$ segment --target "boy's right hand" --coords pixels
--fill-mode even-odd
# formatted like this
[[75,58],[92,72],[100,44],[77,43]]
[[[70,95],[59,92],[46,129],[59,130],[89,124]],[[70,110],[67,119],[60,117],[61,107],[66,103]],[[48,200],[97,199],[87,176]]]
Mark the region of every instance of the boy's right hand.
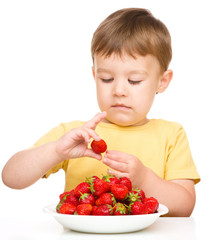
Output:
[[102,121],[106,116],[106,112],[102,112],[97,114],[92,118],[92,119],[86,122],[83,126],[76,128],[73,129],[66,133],[54,143],[56,143],[56,152],[61,160],[61,161],[64,160],[76,158],[84,156],[95,158],[99,160],[102,158],[101,154],[96,154],[93,150],[88,148],[88,144],[89,144],[91,138],[99,142],[100,138],[95,131],[95,129],[98,123]]

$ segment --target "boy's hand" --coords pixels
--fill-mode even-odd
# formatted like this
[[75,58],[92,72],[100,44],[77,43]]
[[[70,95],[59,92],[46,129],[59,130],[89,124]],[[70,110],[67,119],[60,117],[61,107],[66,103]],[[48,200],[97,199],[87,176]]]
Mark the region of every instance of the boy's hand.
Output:
[[108,149],[102,162],[111,168],[113,168],[108,171],[112,174],[117,176],[118,177],[128,177],[132,181],[133,187],[140,187],[143,180],[144,180],[145,176],[146,168],[138,158],[133,155],[122,152],[109,150]]
[[89,149],[88,146],[89,143],[91,138],[92,138],[97,141],[100,141],[100,137],[96,134],[95,129],[97,125],[101,120],[105,118],[106,114],[106,112],[102,112],[97,114],[91,119],[82,126],[83,127],[75,128],[64,134],[61,138],[56,141],[56,151],[60,158],[63,160],[85,156],[91,157],[96,159],[101,160],[102,157],[101,154],[97,154],[92,151],[94,150]]

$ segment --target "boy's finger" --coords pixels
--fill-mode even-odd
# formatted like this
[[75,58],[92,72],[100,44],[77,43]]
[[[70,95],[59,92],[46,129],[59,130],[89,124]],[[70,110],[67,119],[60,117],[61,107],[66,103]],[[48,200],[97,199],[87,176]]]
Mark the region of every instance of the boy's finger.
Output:
[[89,149],[87,149],[85,153],[85,156],[97,159],[97,160],[101,160],[102,159],[102,155],[100,154],[94,153],[93,150]]
[[128,174],[126,173],[122,173],[113,169],[109,169],[109,174],[113,175],[119,178],[124,177],[128,177],[129,178]]
[[94,139],[96,141],[100,141],[101,139],[96,132],[92,129],[89,129],[88,127],[87,131],[89,135],[89,137]]
[[130,156],[129,154],[118,151],[112,150],[107,150],[105,157],[113,160],[119,162],[126,163],[126,164],[128,163],[130,158],[131,158],[131,154]]
[[113,169],[120,172],[124,173],[128,172],[128,165],[126,163],[115,161],[111,159],[109,159],[106,155],[103,160],[103,163]]
[[84,125],[85,127],[90,128],[94,130],[95,130],[96,127],[98,123],[102,121],[106,116],[106,112],[100,112],[102,113],[97,113],[91,120],[87,121]]

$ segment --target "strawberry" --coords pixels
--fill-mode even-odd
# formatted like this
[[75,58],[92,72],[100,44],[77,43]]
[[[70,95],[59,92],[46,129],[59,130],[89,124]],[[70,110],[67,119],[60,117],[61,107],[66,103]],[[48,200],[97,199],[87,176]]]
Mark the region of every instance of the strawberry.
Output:
[[73,189],[70,193],[69,191],[68,194],[67,194],[62,198],[60,202],[63,203],[71,203],[77,206],[79,203],[79,201],[77,197],[75,196],[74,191]]
[[116,202],[114,195],[111,193],[104,193],[96,200],[95,205],[98,206],[108,204],[113,206]]
[[111,186],[111,191],[115,197],[117,201],[118,200],[123,200],[127,197],[128,193],[128,188],[125,186],[121,184],[115,184]]
[[92,207],[95,203],[95,199],[94,196],[90,193],[84,193],[84,195],[83,193],[79,199],[79,204],[83,204],[88,203],[92,205]]
[[124,204],[117,202],[119,203],[116,203],[113,210],[113,214],[116,215],[127,215],[128,211],[128,210],[125,206]]
[[120,183],[120,179],[113,175],[109,174],[106,175],[102,177],[104,178],[102,178],[104,181],[109,183],[110,187],[114,184],[119,184]]
[[113,215],[113,207],[111,205],[107,204],[99,206],[97,206],[93,207],[92,215],[97,215],[106,216]]
[[145,197],[145,195],[143,191],[139,189],[134,190],[130,191],[128,193],[127,203],[128,202],[132,203],[136,201],[142,201]]
[[75,195],[79,198],[82,194],[86,193],[90,193],[91,192],[90,187],[90,185],[86,182],[80,182],[82,183],[78,184],[74,190]]
[[128,189],[130,192],[132,189],[132,183],[130,179],[126,177],[121,177],[120,180],[120,184],[125,185]]
[[74,214],[75,210],[76,210],[76,206],[74,204],[70,203],[59,203],[56,208],[56,210],[58,213],[67,214]]
[[90,214],[94,215],[98,215],[96,214],[98,207],[99,206],[94,205],[92,209],[92,213]]
[[97,141],[93,140],[91,144],[91,147],[94,152],[100,154],[98,153],[102,153],[106,151],[107,149],[107,145],[103,139],[99,140],[101,141]]
[[159,204],[157,200],[155,198],[151,197],[149,198],[145,198],[143,201],[143,202],[145,205],[149,214],[152,213],[156,212],[159,206]]
[[91,177],[86,177],[86,181],[84,182],[86,182],[90,185],[92,185],[95,180],[100,178],[97,176],[89,176]]
[[74,214],[77,215],[90,215],[92,211],[92,205],[90,204],[84,203],[86,204],[79,204],[76,208],[76,210]]
[[139,197],[141,198],[141,200],[145,199],[146,197],[144,191],[138,188],[137,188],[133,191],[136,192],[137,192]]
[[148,212],[146,207],[145,204],[141,203],[143,202],[137,201],[133,203],[129,206],[131,214],[134,215],[147,214]]
[[96,197],[98,197],[104,193],[111,191],[110,190],[110,188],[109,183],[104,181],[105,180],[99,179],[95,179],[92,185],[91,186],[91,190],[92,194]]
[[67,192],[63,192],[63,193],[59,195],[60,201],[67,195],[71,193],[68,191]]

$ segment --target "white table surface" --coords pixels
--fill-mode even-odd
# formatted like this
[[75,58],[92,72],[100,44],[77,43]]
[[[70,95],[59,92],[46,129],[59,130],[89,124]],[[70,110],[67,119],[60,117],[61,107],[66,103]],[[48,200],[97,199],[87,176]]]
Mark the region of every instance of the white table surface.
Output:
[[197,222],[195,218],[168,218],[162,217],[157,220],[154,224],[147,228],[137,232],[120,234],[93,234],[76,232],[71,230],[64,229],[52,216],[42,212],[30,216],[28,215],[12,216],[0,216],[0,240],[26,240],[43,239],[60,240],[67,239],[76,240],[103,239],[122,239],[120,240],[129,239],[140,239],[152,239],[156,240],[159,239],[163,240],[167,239],[172,240],[179,240],[187,239],[185,240],[204,239],[212,239],[210,231],[206,232],[201,226],[205,226],[203,220],[202,222],[200,218]]

